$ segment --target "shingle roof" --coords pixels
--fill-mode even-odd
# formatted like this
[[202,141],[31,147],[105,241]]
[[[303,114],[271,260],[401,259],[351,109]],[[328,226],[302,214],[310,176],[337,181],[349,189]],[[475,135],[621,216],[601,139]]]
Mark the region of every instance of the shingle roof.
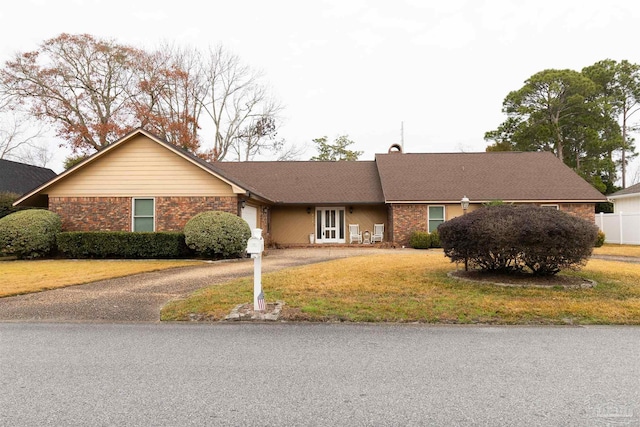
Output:
[[493,200],[514,201],[606,201],[606,198],[550,152],[483,152],[481,153],[441,153],[425,154],[393,153],[376,155],[376,160],[380,174],[384,197],[387,202],[400,201],[428,201],[437,202],[458,201],[465,195],[473,201],[489,201]]
[[618,191],[608,196],[610,198],[616,198],[620,196],[628,196],[636,194],[640,194],[640,183],[635,184],[624,189]]
[[[564,201],[601,202],[607,199],[551,153],[543,152],[447,153],[420,154],[400,153],[378,154],[375,161],[349,161],[327,162],[303,161],[271,162],[219,162],[209,163],[143,130],[138,129],[71,169],[57,176],[53,171],[28,165],[16,164],[21,167],[18,173],[8,174],[12,179],[18,176],[25,178],[28,170],[38,175],[38,180],[30,182],[27,190],[11,190],[23,192],[43,186],[26,195],[18,202],[22,203],[42,192],[58,180],[88,165],[96,158],[141,133],[187,159],[233,186],[235,192],[247,191],[272,203],[281,204],[381,204],[387,202],[457,202],[465,195],[475,202],[496,200],[513,201]],[[4,173],[17,167],[15,162],[3,161],[0,168],[0,190],[9,180],[4,178]],[[22,185],[27,179],[19,179]]]
[[277,162],[213,162],[212,167],[219,170],[227,177],[249,191],[275,203],[297,204],[342,203],[383,203],[384,200],[375,161],[344,161],[332,162],[298,161]]
[[7,192],[23,194],[41,185],[56,176],[56,173],[50,169],[26,164],[12,161],[4,159],[0,159],[0,192]]

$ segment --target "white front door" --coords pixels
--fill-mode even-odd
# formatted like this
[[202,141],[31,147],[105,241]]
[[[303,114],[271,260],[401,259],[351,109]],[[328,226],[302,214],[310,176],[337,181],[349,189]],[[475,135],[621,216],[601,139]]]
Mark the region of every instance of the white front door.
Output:
[[258,228],[257,223],[257,208],[252,206],[246,205],[245,207],[241,209],[242,211],[241,215],[243,219],[247,222],[251,230]]
[[345,212],[344,208],[316,208],[316,243],[345,243]]

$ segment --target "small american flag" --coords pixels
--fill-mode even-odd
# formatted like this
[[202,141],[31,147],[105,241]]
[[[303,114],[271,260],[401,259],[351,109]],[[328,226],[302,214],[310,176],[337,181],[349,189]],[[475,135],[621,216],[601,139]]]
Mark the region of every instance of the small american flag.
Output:
[[258,296],[257,303],[258,301],[257,310],[260,311],[264,311],[265,309],[265,305],[264,292],[263,294],[262,290]]

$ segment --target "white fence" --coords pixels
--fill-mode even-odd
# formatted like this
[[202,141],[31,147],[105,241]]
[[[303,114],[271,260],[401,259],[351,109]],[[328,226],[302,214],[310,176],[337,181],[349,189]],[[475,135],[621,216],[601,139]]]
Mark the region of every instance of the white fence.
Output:
[[640,213],[626,213],[620,212],[618,213],[600,213],[595,215],[595,222],[605,234],[607,243],[640,245]]

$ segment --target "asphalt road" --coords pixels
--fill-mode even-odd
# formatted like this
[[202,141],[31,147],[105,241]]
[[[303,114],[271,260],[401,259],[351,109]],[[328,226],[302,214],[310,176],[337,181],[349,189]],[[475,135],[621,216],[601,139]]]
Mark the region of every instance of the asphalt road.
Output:
[[511,327],[337,324],[274,324],[42,323],[0,322],[0,426],[423,426],[573,426],[640,425],[640,327]]

